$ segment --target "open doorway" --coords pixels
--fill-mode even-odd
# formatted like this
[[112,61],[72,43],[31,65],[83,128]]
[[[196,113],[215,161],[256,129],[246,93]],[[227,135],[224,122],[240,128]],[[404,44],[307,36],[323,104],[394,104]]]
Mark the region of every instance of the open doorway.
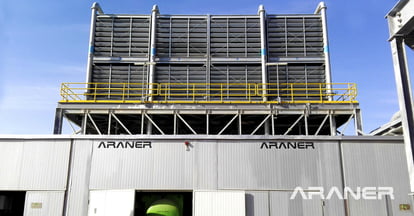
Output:
[[[161,215],[159,216],[168,215],[191,216],[192,216],[192,206],[193,192],[147,192],[137,191],[135,195],[134,216]],[[177,210],[177,214],[170,214],[163,210],[164,206],[169,206],[174,208]]]
[[0,191],[0,216],[23,216],[24,212],[25,200],[26,192],[24,191]]

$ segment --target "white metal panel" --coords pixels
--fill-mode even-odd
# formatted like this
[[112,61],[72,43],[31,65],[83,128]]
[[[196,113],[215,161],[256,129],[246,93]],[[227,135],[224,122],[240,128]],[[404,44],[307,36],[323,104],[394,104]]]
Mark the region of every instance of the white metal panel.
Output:
[[327,148],[322,152],[323,145],[332,145],[335,143],[330,143],[314,142],[315,149],[280,149],[270,148],[272,149],[260,148],[264,141],[254,140],[255,141],[219,143],[218,148],[218,189],[248,189],[252,190],[261,189],[293,189],[298,186],[308,187],[322,184],[321,178],[321,169],[325,169],[324,165],[321,160],[321,154],[336,154],[335,149],[331,149]]
[[217,189],[217,142],[204,142],[198,141],[194,143],[194,150],[196,151],[196,155],[194,159],[195,163],[194,165],[195,169],[195,174],[194,178],[196,179],[196,183],[194,185],[194,189],[206,189],[213,190]]
[[[342,142],[342,146],[344,158],[344,169],[346,186],[350,187],[354,190],[357,190],[357,187],[393,187],[395,199],[391,201],[392,205],[391,206],[393,212],[399,212],[399,204],[404,203],[412,203],[411,198],[407,195],[410,193],[410,189],[407,164],[405,159],[404,146],[402,142],[395,143],[391,142],[370,142],[364,143],[346,142]],[[375,205],[371,203],[367,202],[367,205]]]
[[195,211],[195,216],[245,216],[245,191],[195,191],[194,194]]
[[246,216],[269,216],[270,211],[269,200],[269,192],[267,191],[246,191]]
[[184,189],[191,190],[193,185],[193,157],[194,147],[187,148],[184,144],[184,141],[152,141],[152,148],[129,148],[125,149],[121,148],[98,148],[100,141],[95,141],[94,144],[92,163],[90,189],[126,189],[130,188],[141,189]]
[[273,216],[322,216],[323,214],[322,203],[321,199],[317,197],[313,197],[313,199],[309,199],[305,200],[300,196],[296,196],[296,198],[291,200],[290,197],[293,192],[286,192],[279,191],[275,192],[270,192],[270,215]]
[[24,216],[43,216],[62,215],[64,198],[64,191],[28,191],[26,194]]
[[92,141],[90,140],[75,140],[73,146],[73,150],[72,155],[73,159],[71,167],[71,179],[69,187],[69,194],[67,215],[72,216],[86,215],[88,210],[89,186],[90,171],[91,167]]
[[66,187],[67,171],[69,160],[70,144],[70,140],[63,140],[45,139],[43,140],[23,140],[9,141],[5,140],[0,142],[0,190],[64,190]]
[[129,216],[134,215],[134,208],[135,190],[103,190],[101,191],[90,191],[90,200],[89,205],[88,216]]
[[[354,215],[373,216],[390,216],[387,212],[387,208],[385,199],[381,200],[362,200],[364,199],[359,200],[355,200],[351,198],[351,199],[348,200],[349,206],[350,215]],[[406,215],[412,215],[412,213],[410,214],[403,214]],[[398,210],[396,213],[400,213]],[[397,215],[401,215],[399,214],[394,214]]]
[[[317,186],[323,186],[325,191],[329,191],[332,187],[343,188],[341,165],[340,152],[340,145],[338,141],[333,143],[325,143],[322,145],[320,145],[319,157],[320,157],[320,170],[321,175],[320,178],[322,184]],[[345,216],[345,208],[344,201],[335,196],[330,199],[325,201],[324,211],[325,215]]]

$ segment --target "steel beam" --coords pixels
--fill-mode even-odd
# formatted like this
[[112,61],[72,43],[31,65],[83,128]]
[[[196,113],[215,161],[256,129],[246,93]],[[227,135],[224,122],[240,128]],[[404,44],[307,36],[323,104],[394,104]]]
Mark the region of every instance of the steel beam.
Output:
[[55,114],[54,129],[53,134],[60,134],[62,133],[63,117],[63,110],[60,108],[56,108]]
[[64,113],[63,116],[67,121],[69,124],[69,125],[71,128],[73,132],[73,134],[77,134],[80,133],[80,130],[76,130],[74,126],[72,125],[74,124],[76,123],[74,123],[68,118],[67,117]]
[[111,113],[111,114],[118,123],[126,130],[129,135],[133,135],[132,134],[128,129],[119,119],[114,113]]
[[[331,68],[329,50],[328,30],[327,27],[327,17],[326,12],[327,8],[324,2],[321,2],[318,6],[315,12],[315,14],[321,13],[320,14],[322,23],[323,35],[324,50],[325,64],[325,75],[327,86],[326,84],[327,91],[328,96],[332,93],[331,88],[332,88],[331,83],[332,83],[331,72]],[[332,96],[327,97],[330,101],[332,100]]]
[[[254,135],[260,128],[263,124],[266,124],[264,123],[268,121],[267,120],[273,115],[270,114],[265,117],[265,118],[256,128],[250,135]],[[267,135],[269,134],[264,134]]]
[[283,135],[287,135],[293,128],[294,127],[298,124],[298,122],[306,115],[303,114],[291,125]]
[[94,2],[92,6],[91,25],[90,29],[89,42],[89,48],[87,64],[86,83],[90,83],[92,78],[92,71],[94,52],[95,30],[96,24],[97,13],[103,14],[103,12],[101,8],[98,3]]
[[93,125],[96,131],[97,131],[99,135],[103,135],[102,134],[96,124],[92,117],[89,113],[87,113],[87,117],[89,118]]
[[343,126],[342,130],[340,132],[341,135],[344,135],[344,133],[346,130],[348,126],[352,119],[353,117],[354,119],[354,114],[352,115],[350,115],[348,119],[344,125]]
[[89,112],[85,112],[83,116],[81,128],[81,134],[86,135],[87,121],[88,117],[87,119],[87,113]]
[[191,130],[193,134],[197,135],[197,133],[193,129],[185,120],[179,113],[176,113],[177,117]]
[[405,49],[404,44],[404,39],[401,37],[393,37],[391,41],[391,49],[393,58],[394,66],[395,77],[399,101],[399,105],[401,114],[405,147],[411,188],[411,192],[414,192],[414,166],[413,162],[414,154],[413,156],[414,140],[414,119],[413,108],[412,89],[411,89],[409,73],[406,57]]
[[329,111],[329,115],[330,131],[330,135],[332,136],[336,136],[337,134],[337,128],[335,119],[334,115],[332,111]]
[[151,19],[151,28],[150,37],[151,35],[150,42],[150,56],[149,60],[150,64],[149,77],[149,84],[148,89],[149,89],[148,93],[149,97],[148,100],[151,101],[153,100],[153,88],[154,88],[153,84],[155,81],[155,67],[156,47],[156,37],[157,17],[159,13],[158,6],[154,5],[152,10]]
[[240,114],[239,113],[235,115],[225,126],[217,135],[221,135],[228,127]]
[[144,114],[145,116],[151,123],[153,125],[157,128],[162,135],[166,135],[165,134],[161,129],[150,117],[151,116],[148,116],[145,112]]
[[357,136],[364,135],[363,128],[362,118],[361,114],[361,110],[359,109],[355,109],[354,118],[355,127],[355,131]]
[[268,83],[267,70],[266,62],[267,60],[267,51],[266,46],[267,48],[266,35],[266,13],[263,5],[260,5],[259,8],[258,13],[260,17],[260,25],[261,45],[261,56],[262,76],[262,87],[263,101],[267,101],[267,88],[266,84]]
[[322,128],[323,128],[323,126],[326,122],[330,115],[328,113],[328,116],[327,114],[318,128],[314,135],[317,136]]

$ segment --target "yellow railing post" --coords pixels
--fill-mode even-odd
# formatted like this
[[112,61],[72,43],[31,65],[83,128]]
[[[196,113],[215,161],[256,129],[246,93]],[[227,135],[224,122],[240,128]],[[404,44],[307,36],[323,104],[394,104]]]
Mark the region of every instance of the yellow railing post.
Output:
[[223,102],[223,83],[221,83],[220,86],[220,101]]
[[[62,83],[60,88],[61,102],[81,102],[88,101],[97,103],[108,102],[105,96],[109,96],[109,100],[114,103],[123,103],[135,101],[134,97],[138,95],[152,97],[159,96],[158,102],[175,103],[200,103],[204,102],[219,103],[261,103],[263,104],[281,102],[279,101],[265,101],[257,100],[257,97],[269,96],[274,95],[281,97],[282,96],[287,99],[286,103],[356,103],[357,91],[356,84],[352,83],[342,83],[330,84],[331,88],[327,88],[328,83],[283,83],[282,94],[280,85],[270,83],[266,84],[266,88],[270,93],[264,94],[263,91],[263,83],[214,83],[210,84],[194,83],[152,83],[150,87],[152,91],[151,95],[145,92],[136,94],[133,91],[140,90],[145,91],[147,87],[137,88],[133,86],[143,84],[134,83],[130,84],[126,83],[87,83],[87,87],[79,86],[86,83]],[[308,92],[302,93],[305,89],[302,85],[307,85]],[[330,97],[334,97],[335,101],[326,101]],[[186,97],[183,101],[174,97],[176,96],[179,98]],[[206,89],[211,89],[211,92],[205,92]],[[270,91],[278,93],[271,95]],[[103,88],[101,85],[109,86]],[[225,101],[225,97],[229,99]]]
[[320,100],[321,104],[323,100],[322,85],[321,82],[320,84],[319,82],[319,88]]
[[122,92],[122,101],[125,102],[125,83],[123,83]]
[[195,84],[193,84],[193,103],[195,100],[195,96],[196,92],[194,91],[196,91],[195,86]]
[[94,88],[94,100],[96,103],[97,89],[97,83],[95,83]]
[[251,97],[250,88],[250,84],[248,84],[248,101],[251,102]]
[[[168,96],[169,92],[169,88],[167,87],[165,87],[164,94],[165,94],[164,101],[167,101]],[[162,86],[164,84],[160,84],[160,88],[163,89]]]

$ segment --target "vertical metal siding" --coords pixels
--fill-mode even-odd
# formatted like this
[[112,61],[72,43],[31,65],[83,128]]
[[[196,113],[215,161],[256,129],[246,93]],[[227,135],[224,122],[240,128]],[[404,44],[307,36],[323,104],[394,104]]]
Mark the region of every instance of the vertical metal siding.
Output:
[[[321,185],[317,186],[323,186],[326,192],[332,187],[343,188],[342,175],[341,169],[340,150],[339,152],[340,146],[338,142],[324,142],[324,144],[320,146],[319,156],[320,158],[320,173]],[[324,211],[325,215],[345,216],[345,208],[344,201],[334,196],[330,199],[325,201]]]
[[269,199],[269,192],[267,191],[246,191],[246,216],[269,216],[270,212]]
[[134,212],[134,206],[135,190],[103,190],[101,191],[90,191],[90,200],[88,212],[88,216],[132,216]]
[[134,149],[110,148],[112,149],[97,148],[99,141],[95,141],[93,150],[90,189],[123,189],[127,188],[146,189],[192,189],[193,183],[193,150],[187,151],[183,141],[169,141],[152,142],[152,148]]
[[64,191],[28,191],[26,194],[24,216],[54,216],[61,215],[63,209]]
[[66,187],[67,174],[70,146],[70,141],[58,141],[51,139],[47,140],[35,141],[0,141],[0,190],[64,190]]
[[196,216],[245,216],[245,195],[244,191],[194,191],[194,205],[195,209],[194,214]]
[[[355,191],[357,187],[393,187],[394,191],[395,199],[391,201],[393,212],[400,212],[398,204],[405,203],[412,203],[411,197],[408,194],[410,190],[409,185],[408,170],[404,155],[404,145],[401,143],[384,143],[386,142],[368,143],[342,142],[343,155],[344,161],[344,169],[346,182],[346,186],[353,188]],[[356,200],[351,203],[358,208],[363,208],[364,205],[362,201],[358,204],[358,200]],[[379,205],[383,205],[382,203],[368,202],[366,203],[372,206]]]
[[291,192],[281,192],[270,192],[270,215],[273,216],[323,216],[322,201],[315,197],[313,199],[305,200],[298,196],[294,199],[290,200]]
[[[349,199],[349,203],[350,215],[354,215],[373,216],[394,216],[392,215],[387,214],[387,209],[385,200],[359,200]],[[413,215],[410,211],[411,214],[394,214],[397,215]],[[394,213],[400,213],[399,210]]]
[[217,189],[217,180],[218,176],[217,169],[217,142],[201,142],[199,141],[194,143],[194,149],[196,153],[194,160],[194,177],[196,181],[194,185],[194,189]]
[[73,157],[71,173],[71,179],[69,187],[68,185],[69,190],[68,209],[67,211],[69,216],[73,216],[86,215],[88,210],[89,183],[90,175],[91,164],[92,144],[93,142],[89,140],[75,140],[73,146]]
[[219,189],[293,189],[297,186],[307,187],[321,184],[319,163],[321,163],[319,153],[322,144],[315,142],[315,149],[300,150],[296,149],[259,149],[263,141],[258,141],[226,143],[220,143],[218,146],[218,171],[219,175],[218,186]]

